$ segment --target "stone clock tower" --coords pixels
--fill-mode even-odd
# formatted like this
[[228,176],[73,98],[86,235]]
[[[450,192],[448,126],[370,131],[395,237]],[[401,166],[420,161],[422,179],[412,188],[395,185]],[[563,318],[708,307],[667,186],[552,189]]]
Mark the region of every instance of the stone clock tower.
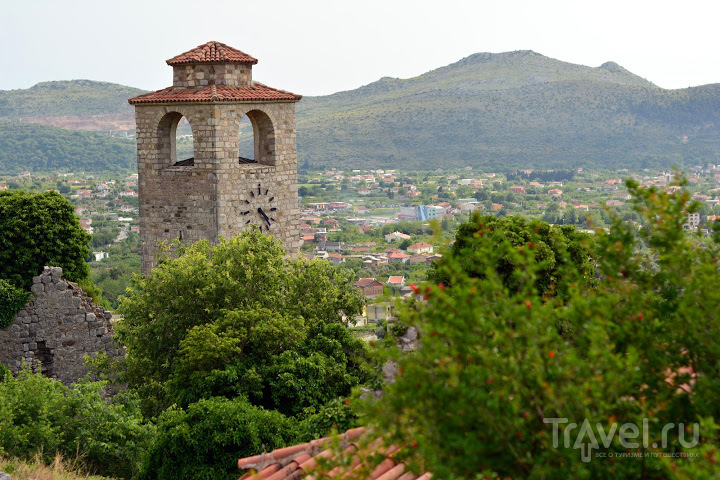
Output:
[[[167,64],[173,67],[173,86],[129,99],[136,111],[142,271],[147,274],[154,267],[158,242],[178,239],[183,242],[193,242],[204,239],[214,242],[220,237],[229,238],[248,228],[257,228],[280,239],[289,254],[300,247],[298,210],[295,105],[301,96],[253,82],[252,67],[258,61],[252,56],[218,42],[209,42],[168,60]],[[189,122],[193,134],[194,158],[178,159],[176,151],[176,132],[178,124],[183,117]],[[254,159],[239,157],[240,122],[245,114],[251,121],[254,134]]]

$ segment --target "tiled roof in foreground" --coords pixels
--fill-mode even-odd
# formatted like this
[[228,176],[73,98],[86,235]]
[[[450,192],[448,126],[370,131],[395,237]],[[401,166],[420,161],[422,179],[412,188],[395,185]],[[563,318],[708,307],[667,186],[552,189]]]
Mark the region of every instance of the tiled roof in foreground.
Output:
[[166,61],[168,65],[198,64],[199,63],[234,63],[257,64],[258,60],[251,56],[239,50],[219,42],[211,41],[204,44],[200,45],[188,51],[178,55]]
[[303,96],[270,87],[257,82],[251,87],[234,87],[210,85],[201,89],[176,89],[169,87],[158,91],[145,94],[129,99],[129,104],[171,103],[218,102],[282,101],[290,101],[295,102],[300,100]]
[[[332,462],[339,450],[353,460],[349,466],[339,466],[323,472],[323,477],[336,478],[382,480],[430,480],[433,474],[427,473],[418,476],[406,470],[406,464],[394,460],[393,455],[401,449],[395,446],[385,447],[381,439],[377,439],[368,444],[359,440],[366,432],[366,428],[360,427],[348,431],[337,437],[326,437],[303,444],[277,449],[271,452],[241,459],[238,463],[239,469],[248,470],[239,480],[315,480],[313,473],[320,466],[327,466],[322,462]],[[379,464],[368,469],[368,464],[362,460],[380,453],[384,458]]]

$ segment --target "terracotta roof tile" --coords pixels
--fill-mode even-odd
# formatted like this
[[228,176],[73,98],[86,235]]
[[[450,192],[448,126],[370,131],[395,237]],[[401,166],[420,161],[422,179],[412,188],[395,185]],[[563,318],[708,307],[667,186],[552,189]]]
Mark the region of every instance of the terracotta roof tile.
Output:
[[258,60],[248,54],[219,42],[211,41],[206,43],[174,57],[165,62],[169,65],[197,64],[201,63],[205,64],[210,63],[232,63],[257,64]]
[[[350,456],[350,465],[335,467],[323,474],[323,478],[338,478],[384,480],[431,480],[432,474],[424,473],[420,476],[407,472],[405,464],[394,459],[394,454],[401,449],[397,446],[386,446],[382,438],[376,438],[369,442],[360,439],[367,431],[364,427],[349,430],[336,438],[326,437],[303,444],[283,448],[239,460],[238,465],[240,469],[250,469],[239,480],[315,480],[312,474],[322,463],[318,462],[319,457],[330,461],[340,452],[334,448],[340,447],[344,455]],[[379,464],[373,463],[372,459],[378,454],[382,460]]]
[[170,87],[154,92],[145,94],[129,99],[129,104],[180,103],[211,102],[220,102],[287,101],[295,102],[300,100],[303,96],[270,87],[257,82],[251,87],[208,86],[202,89],[174,89]]
[[381,285],[383,284],[374,278],[370,278],[364,277],[366,278],[360,278],[357,282],[352,285],[360,288],[364,288],[370,285],[375,284]]

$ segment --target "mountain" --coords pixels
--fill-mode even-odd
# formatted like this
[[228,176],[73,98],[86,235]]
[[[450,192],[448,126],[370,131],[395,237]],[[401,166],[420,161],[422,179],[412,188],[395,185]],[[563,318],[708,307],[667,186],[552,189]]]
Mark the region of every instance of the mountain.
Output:
[[411,79],[384,78],[354,90],[321,97],[305,97],[298,105],[298,147],[300,161],[319,165],[348,167],[407,167],[419,169],[471,166],[494,170],[504,170],[522,167],[545,168],[577,166],[615,167],[640,166],[671,166],[715,161],[720,153],[720,84],[677,90],[665,90],[635,75],[613,62],[594,68],[558,61],[531,51],[519,51],[499,54],[480,53]]
[[[593,68],[552,59],[529,50],[496,54],[479,53],[411,79],[384,78],[354,90],[318,97],[305,97],[297,105],[298,152],[300,164],[323,167],[436,169],[470,166],[492,171],[587,166],[606,168],[682,166],[716,162],[720,154],[720,84],[674,90],[663,89],[610,61]],[[26,90],[0,91],[0,119],[47,124],[78,130],[113,131],[134,129],[134,117],[126,99],[144,91],[115,84],[81,80],[64,82],[44,82]],[[75,137],[68,131],[36,129],[34,143],[4,137],[24,133],[16,124],[6,123],[1,127],[0,161],[11,155],[15,160],[13,171],[22,166],[22,158],[34,158],[31,166],[53,165],[70,169],[77,168],[70,157],[48,157],[54,150],[43,145],[48,134],[48,145],[65,142],[65,151],[81,149],[92,137]],[[103,157],[83,163],[85,170],[128,164],[127,141],[102,138]],[[10,171],[4,161],[0,163],[0,173]]]

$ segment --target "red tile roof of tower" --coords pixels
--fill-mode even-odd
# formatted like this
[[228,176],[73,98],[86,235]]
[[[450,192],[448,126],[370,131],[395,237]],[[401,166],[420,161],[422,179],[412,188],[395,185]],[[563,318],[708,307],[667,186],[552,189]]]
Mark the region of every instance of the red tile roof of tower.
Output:
[[218,63],[228,63],[257,64],[258,60],[248,54],[219,42],[211,41],[206,43],[165,61],[169,65],[199,64]]
[[129,104],[168,103],[223,102],[244,101],[299,101],[303,96],[270,87],[255,81],[252,87],[233,87],[212,85],[201,89],[174,89],[170,87],[145,94],[129,99]]

